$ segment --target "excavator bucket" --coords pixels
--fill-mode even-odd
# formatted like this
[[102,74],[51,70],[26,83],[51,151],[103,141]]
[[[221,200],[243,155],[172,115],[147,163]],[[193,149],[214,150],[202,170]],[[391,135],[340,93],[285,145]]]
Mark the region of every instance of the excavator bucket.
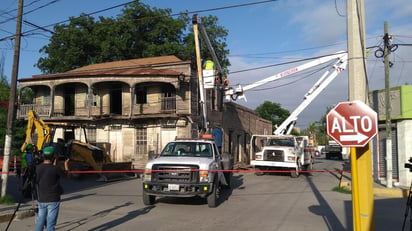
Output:
[[109,163],[106,163],[102,165],[102,169],[103,173],[101,173],[101,179],[98,180],[109,181],[110,181],[128,178],[133,177],[135,177],[135,174],[131,172],[132,168],[132,162],[113,162]]
[[69,156],[70,160],[69,164],[69,168],[72,173],[71,174],[72,178],[80,178],[83,173],[81,171],[87,171],[98,174],[100,176],[98,180],[103,181],[119,180],[127,177],[131,177],[132,162],[111,162],[109,157],[105,153],[102,149],[96,146],[78,141],[74,141],[69,144]]

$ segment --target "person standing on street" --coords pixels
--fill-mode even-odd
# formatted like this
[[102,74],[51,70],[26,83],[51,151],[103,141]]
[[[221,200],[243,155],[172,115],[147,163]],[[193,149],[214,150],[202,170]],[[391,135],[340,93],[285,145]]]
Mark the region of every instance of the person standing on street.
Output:
[[64,163],[65,172],[59,167],[57,165],[57,161],[58,159],[55,154],[55,150],[53,146],[49,146],[44,148],[42,152],[43,156],[43,163],[36,167],[36,181],[38,189],[38,216],[35,227],[35,231],[42,231],[46,223],[46,230],[49,231],[55,230],[55,228],[59,211],[61,196],[63,193],[63,189],[60,183],[60,178],[68,176],[68,165],[69,159],[66,159]]

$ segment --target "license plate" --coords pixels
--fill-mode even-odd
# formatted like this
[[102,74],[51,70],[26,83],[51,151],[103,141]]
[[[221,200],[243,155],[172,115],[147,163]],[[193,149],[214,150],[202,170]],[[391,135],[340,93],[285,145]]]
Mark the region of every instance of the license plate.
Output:
[[171,191],[179,191],[179,185],[177,184],[168,184],[168,190]]

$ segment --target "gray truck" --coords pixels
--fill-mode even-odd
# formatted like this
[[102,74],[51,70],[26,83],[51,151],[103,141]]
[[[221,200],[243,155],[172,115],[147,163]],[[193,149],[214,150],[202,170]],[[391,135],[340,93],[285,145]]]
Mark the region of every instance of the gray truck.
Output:
[[143,203],[146,205],[151,205],[155,203],[156,197],[190,197],[199,196],[207,199],[208,206],[212,208],[218,206],[218,200],[219,190],[230,187],[233,165],[233,159],[230,154],[226,153],[220,154],[216,144],[213,139],[179,139],[168,143],[164,148],[158,157],[150,161],[146,165],[142,180],[143,188]]
[[337,159],[341,160],[343,159],[342,152],[342,146],[333,141],[329,141],[329,143],[325,146],[324,151],[325,155],[325,159]]

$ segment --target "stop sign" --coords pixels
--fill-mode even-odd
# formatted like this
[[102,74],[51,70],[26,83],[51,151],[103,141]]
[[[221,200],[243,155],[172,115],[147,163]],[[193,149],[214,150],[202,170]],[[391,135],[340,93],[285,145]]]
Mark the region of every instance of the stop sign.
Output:
[[340,102],[326,115],[327,129],[327,134],[331,137],[338,143],[343,146],[362,147],[366,145],[377,133],[378,129],[377,118],[377,113],[367,105],[361,101],[356,100],[349,102]]

